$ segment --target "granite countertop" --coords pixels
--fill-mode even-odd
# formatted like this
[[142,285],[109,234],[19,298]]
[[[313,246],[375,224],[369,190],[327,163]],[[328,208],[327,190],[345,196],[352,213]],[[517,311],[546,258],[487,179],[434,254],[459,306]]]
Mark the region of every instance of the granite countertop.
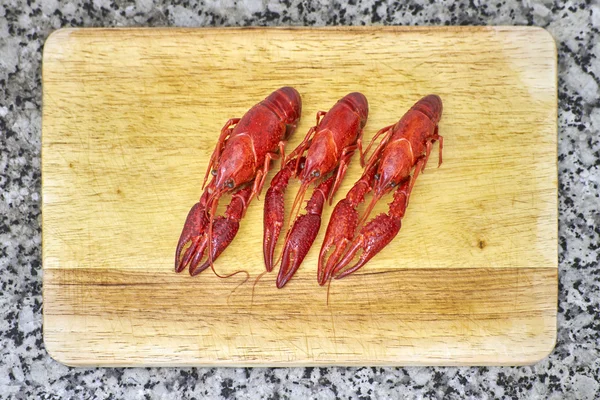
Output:
[[[0,312],[5,316],[0,322],[0,398],[333,398],[495,398],[592,399],[600,397],[600,279],[598,273],[600,235],[599,187],[600,169],[600,4],[594,1],[535,1],[502,0],[485,5],[478,1],[418,1],[411,5],[375,0],[351,0],[347,3],[304,0],[267,1],[207,0],[194,7],[185,1],[138,0],[133,4],[120,0],[69,1],[4,0],[0,8]],[[546,28],[557,41],[559,60],[559,305],[557,345],[551,355],[534,366],[507,368],[243,368],[104,368],[90,369],[70,368],[53,361],[45,350],[42,337],[42,289],[40,213],[41,71],[42,48],[49,33],[61,27],[125,26],[362,25],[536,25]]]

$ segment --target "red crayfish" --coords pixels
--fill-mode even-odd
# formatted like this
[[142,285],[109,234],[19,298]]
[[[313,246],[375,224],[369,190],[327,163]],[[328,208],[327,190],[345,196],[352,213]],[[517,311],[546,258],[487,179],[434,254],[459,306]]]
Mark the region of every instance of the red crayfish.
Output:
[[[211,156],[202,187],[204,191],[198,203],[193,206],[189,212],[177,245],[175,257],[175,271],[180,272],[189,264],[190,275],[196,275],[211,266],[213,262],[233,240],[239,228],[239,223],[253,197],[260,193],[265,181],[270,165],[271,160],[284,157],[284,141],[295,129],[301,113],[301,97],[295,89],[290,87],[282,87],[254,106],[241,118],[230,119],[223,127],[215,149]],[[215,216],[220,197],[227,192],[232,193],[232,199],[225,212],[225,216]],[[211,173],[213,177],[207,187],[206,183]],[[201,264],[206,251],[208,260]]]
[[291,278],[299,267],[308,252],[318,233],[321,222],[321,215],[325,201],[331,201],[345,174],[351,158],[358,148],[363,165],[363,158],[361,142],[362,132],[368,117],[368,103],[366,97],[359,93],[351,93],[340,99],[328,112],[318,111],[316,125],[310,129],[303,140],[288,157],[286,165],[275,175],[265,196],[263,249],[266,268],[268,272],[272,271],[275,246],[281,231],[284,220],[284,194],[290,178],[294,176],[300,179],[301,185],[294,201],[290,215],[294,215],[294,210],[301,206],[307,187],[313,183],[319,183],[306,206],[306,213],[297,218],[286,235],[283,247],[281,266],[276,281],[277,288],[283,287]]
[[[349,275],[359,269],[387,245],[397,234],[401,227],[401,221],[408,205],[409,197],[419,173],[424,170],[434,142],[439,141],[439,166],[442,162],[443,137],[438,135],[438,126],[442,113],[442,100],[436,95],[428,95],[420,100],[395,124],[381,129],[375,136],[367,148],[366,153],[380,136],[385,135],[368,161],[362,176],[350,190],[345,198],[338,202],[333,211],[319,256],[317,281],[323,286],[331,277],[339,279]],[[394,190],[393,199],[389,206],[389,214],[380,214],[363,226],[356,237],[355,230],[364,223],[375,205],[383,196]],[[365,200],[365,194],[373,192],[372,200],[360,220],[356,207]],[[360,250],[362,251],[356,264],[348,267]],[[334,248],[333,253],[328,254]]]

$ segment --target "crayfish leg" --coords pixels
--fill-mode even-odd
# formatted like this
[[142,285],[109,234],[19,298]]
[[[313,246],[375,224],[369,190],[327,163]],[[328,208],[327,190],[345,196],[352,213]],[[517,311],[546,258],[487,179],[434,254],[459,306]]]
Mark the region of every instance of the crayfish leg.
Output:
[[232,118],[227,121],[223,127],[220,135],[214,150],[211,156],[203,182],[202,186],[203,190],[211,172],[216,165],[216,163],[220,156],[221,152],[233,130],[232,130],[231,126],[236,125],[240,120],[240,118]]
[[381,141],[377,146],[370,157],[366,164],[365,169],[366,171],[379,161],[381,153],[383,149],[387,144],[393,132],[394,125],[389,125],[379,130],[371,140],[364,152],[364,155],[366,155],[379,137],[383,134],[386,134]]

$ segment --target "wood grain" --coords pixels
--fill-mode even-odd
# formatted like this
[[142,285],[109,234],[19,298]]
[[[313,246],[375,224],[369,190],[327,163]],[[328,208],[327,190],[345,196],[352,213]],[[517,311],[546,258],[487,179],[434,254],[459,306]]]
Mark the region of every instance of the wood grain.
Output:
[[[557,96],[555,43],[546,31],[536,28],[372,28],[272,29],[71,29],[54,32],[45,45],[43,63],[42,209],[44,286],[44,336],[47,349],[55,359],[70,365],[433,365],[532,364],[553,349],[556,331],[557,281]],[[275,289],[273,273],[260,280],[252,297],[252,281],[262,270],[262,201],[253,201],[235,240],[215,264],[221,274],[246,269],[252,280],[238,287],[243,276],[221,281],[208,271],[195,278],[173,273],[174,249],[187,212],[200,194],[201,180],[221,126],[282,85],[296,86],[303,98],[303,118],[288,148],[293,148],[313,123],[316,111],[329,109],[342,95],[359,90],[370,100],[370,114],[364,137],[368,141],[379,128],[396,122],[417,99],[431,92],[440,95],[445,105],[439,133],[445,137],[444,164],[436,170],[434,159],[416,184],[400,235],[360,272],[331,286],[330,304],[326,304],[326,289],[316,284],[316,261],[324,228],[297,274],[284,290]],[[360,174],[360,166],[354,161],[335,201],[341,198]],[[323,212],[327,222],[332,209]],[[385,201],[376,210],[385,211]]]

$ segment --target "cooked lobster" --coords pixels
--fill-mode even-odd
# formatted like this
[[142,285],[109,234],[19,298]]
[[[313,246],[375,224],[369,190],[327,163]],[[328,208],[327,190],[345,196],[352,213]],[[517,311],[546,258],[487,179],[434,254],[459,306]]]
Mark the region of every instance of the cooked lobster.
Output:
[[[341,99],[327,112],[318,111],[316,125],[310,129],[301,143],[289,154],[286,165],[275,175],[265,196],[263,249],[266,268],[268,272],[273,271],[275,247],[284,223],[284,193],[291,177],[299,178],[301,183],[290,213],[290,222],[295,221],[287,233],[283,247],[281,265],[276,281],[277,288],[281,288],[288,282],[297,270],[308,252],[318,233],[321,222],[321,216],[324,204],[327,200],[331,201],[347,170],[351,158],[358,148],[363,165],[362,142],[362,133],[368,117],[368,103],[366,97],[359,93],[350,93]],[[314,182],[317,186],[306,206],[306,213],[294,220],[293,216],[296,208],[300,208],[307,188]]]
[[[345,198],[339,201],[335,207],[330,220],[319,256],[317,279],[320,285],[324,285],[331,277],[338,279],[348,276],[363,266],[387,245],[397,234],[401,227],[401,221],[405,213],[413,187],[420,172],[424,170],[434,142],[439,141],[439,166],[442,162],[443,137],[438,134],[438,124],[442,115],[442,100],[436,95],[429,95],[419,100],[396,124],[381,129],[375,136],[367,148],[366,153],[381,135],[384,135],[368,161],[362,176],[350,190]],[[385,195],[394,190],[388,214],[380,214],[363,226],[357,236],[355,232],[367,219],[375,204]],[[357,207],[369,192],[373,192],[373,197],[360,220]],[[362,252],[354,265],[348,266],[362,249]]]
[[[212,265],[214,261],[232,241],[237,233],[240,221],[243,217],[251,201],[262,189],[272,160],[284,157],[284,142],[295,129],[301,114],[301,97],[295,89],[290,87],[282,87],[254,106],[241,118],[230,119],[223,127],[214,151],[211,156],[202,187],[204,191],[199,200],[189,212],[177,245],[175,257],[175,270],[180,273],[189,264],[190,275],[196,275]],[[223,216],[215,217],[219,199],[226,193],[232,193],[232,199]],[[206,184],[210,175],[213,175],[207,186]]]

